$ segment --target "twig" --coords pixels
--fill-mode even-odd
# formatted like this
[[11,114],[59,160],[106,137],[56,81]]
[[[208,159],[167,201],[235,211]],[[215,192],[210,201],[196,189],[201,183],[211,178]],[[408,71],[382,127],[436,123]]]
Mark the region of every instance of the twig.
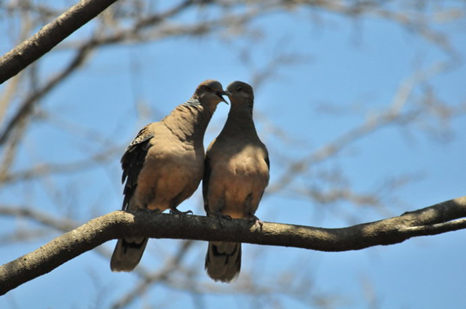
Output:
[[[63,70],[57,75],[52,78],[40,89],[31,93],[24,101],[21,105],[19,109],[7,124],[4,130],[0,135],[0,145],[4,144],[7,141],[10,134],[23,119],[30,114],[33,109],[35,101],[36,102],[47,94],[61,82],[62,82],[76,70],[87,58],[95,46],[91,40],[88,45],[84,46],[78,50],[75,56]],[[2,69],[1,58],[0,60],[0,73]],[[1,72],[0,77],[1,79]]]

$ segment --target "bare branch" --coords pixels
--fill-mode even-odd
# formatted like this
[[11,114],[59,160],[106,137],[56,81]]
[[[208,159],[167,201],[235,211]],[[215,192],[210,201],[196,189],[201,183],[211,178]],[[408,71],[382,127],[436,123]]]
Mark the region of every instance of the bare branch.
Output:
[[261,229],[252,226],[248,220],[233,220],[220,223],[216,218],[197,216],[184,216],[161,214],[151,215],[146,212],[129,213],[121,211],[117,211],[92,220],[85,224],[55,239],[36,250],[0,267],[0,294],[2,295],[24,283],[48,272],[79,255],[96,247],[109,240],[129,236],[147,236],[153,238],[188,239],[210,241],[229,241],[310,249],[322,251],[340,251],[357,250],[373,246],[396,244],[413,237],[433,235],[466,228],[466,212],[466,196],[465,196],[389,219],[342,228],[331,229],[273,223],[265,223]]
[[[94,45],[91,40],[88,45],[81,47],[75,56],[63,70],[57,75],[52,78],[40,89],[31,93],[24,101],[21,105],[19,109],[6,126],[4,130],[0,135],[0,145],[4,144],[8,139],[9,136],[16,126],[24,120],[31,112],[35,102],[36,102],[47,94],[61,82],[62,82],[76,70],[87,58],[94,47]],[[0,58],[0,60],[0,73],[2,65]],[[1,72],[0,77],[1,79]]]
[[53,164],[54,163],[37,165],[31,168],[9,174],[10,173],[0,173],[0,184],[31,180],[43,177],[47,175],[66,174],[77,172],[93,168],[102,163],[108,161],[113,158],[116,154],[120,154],[124,146],[115,146],[100,153],[94,154],[88,158],[67,163]]
[[25,41],[0,58],[0,84],[19,73],[22,70],[48,52],[72,33],[91,20],[117,0],[84,0],[72,7],[52,22],[45,26],[31,38]]
[[145,273],[142,279],[129,291],[121,297],[109,308],[116,309],[123,308],[129,305],[136,299],[145,293],[153,284],[164,280],[177,268],[179,268],[183,258],[187,255],[186,254],[193,244],[193,240],[189,240],[181,243],[177,251],[161,270],[153,273]]
[[[365,122],[349,130],[347,130],[337,138],[311,153],[302,159],[290,163],[285,173],[267,189],[268,194],[275,193],[288,185],[295,179],[297,175],[308,171],[310,167],[324,161],[341,152],[350,145],[364,137],[374,133],[382,128],[391,125],[413,124],[416,120],[424,118],[427,110],[424,106],[407,108],[411,100],[411,98],[416,88],[435,76],[448,70],[450,66],[446,63],[441,62],[434,65],[425,70],[418,71],[401,83],[390,105],[384,110],[368,116]],[[461,115],[458,111],[457,116]]]
[[68,231],[74,229],[79,225],[74,221],[67,218],[60,218],[54,217],[48,214],[29,208],[10,206],[0,206],[0,214],[8,216],[23,217],[28,218],[36,222],[46,226],[51,227],[60,231]]

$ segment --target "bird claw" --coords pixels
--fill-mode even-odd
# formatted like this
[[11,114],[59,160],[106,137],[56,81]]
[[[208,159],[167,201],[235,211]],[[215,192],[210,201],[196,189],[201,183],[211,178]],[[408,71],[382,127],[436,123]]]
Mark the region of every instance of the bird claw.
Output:
[[222,219],[223,220],[227,220],[231,221],[232,219],[233,218],[229,215],[224,215],[219,212],[216,213],[212,215],[212,216],[217,218],[221,227],[223,228],[224,227]]
[[264,221],[261,221],[258,217],[253,214],[250,214],[249,218],[247,219],[251,222],[254,222],[254,224],[253,226],[260,229],[261,231],[264,223],[262,222]]
[[233,218],[229,215],[219,215],[218,218],[223,219],[225,219],[231,221],[232,219]]
[[139,210],[140,211],[150,215],[153,214],[157,213],[161,213],[160,209],[156,208],[157,209],[141,208],[137,210]]
[[173,208],[171,209],[170,210],[170,214],[183,215],[193,214],[193,211],[189,210],[184,212],[177,210],[179,209]]

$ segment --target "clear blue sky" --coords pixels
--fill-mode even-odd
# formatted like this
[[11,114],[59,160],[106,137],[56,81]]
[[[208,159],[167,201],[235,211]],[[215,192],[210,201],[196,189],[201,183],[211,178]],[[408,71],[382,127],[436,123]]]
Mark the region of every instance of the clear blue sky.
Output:
[[[219,79],[225,86],[233,80],[251,81],[251,70],[239,61],[238,50],[241,46],[250,48],[255,68],[264,67],[277,50],[308,56],[308,61],[280,68],[277,75],[257,90],[255,107],[259,133],[271,152],[271,184],[275,184],[283,170],[285,158],[298,158],[322,146],[355,127],[370,115],[388,107],[401,83],[410,77],[415,70],[425,70],[450,58],[438,46],[392,23],[376,19],[352,20],[322,13],[323,24],[311,23],[307,14],[298,12],[291,18],[279,13],[261,19],[252,25],[252,29],[263,29],[267,35],[262,41],[248,41],[238,38],[229,42],[212,37],[194,40],[185,38],[134,46],[115,46],[100,50],[82,70],[44,100],[41,107],[57,119],[35,123],[25,141],[15,169],[20,170],[41,162],[70,162],[109,147],[127,145],[143,124],[160,119],[174,107],[189,98],[198,83],[209,78]],[[465,250],[463,245],[466,232],[461,231],[437,236],[413,239],[397,245],[340,253],[326,253],[287,248],[244,245],[243,274],[250,272],[254,281],[275,283],[284,270],[303,276],[292,283],[301,286],[307,296],[332,296],[334,308],[465,308],[466,301]],[[437,140],[423,130],[428,127],[438,128],[441,123],[428,117],[416,127],[404,130],[396,126],[388,126],[357,141],[331,160],[316,167],[316,172],[332,170],[344,173],[346,182],[358,193],[383,192],[385,180],[402,175],[415,174],[415,181],[388,194],[384,212],[343,202],[319,205],[296,194],[293,190],[309,186],[324,189],[329,186],[303,176],[286,190],[265,197],[256,215],[265,221],[327,227],[341,227],[379,219],[427,206],[466,194],[464,171],[466,167],[466,119],[463,115],[450,121],[452,135],[448,142]],[[93,252],[88,252],[46,275],[24,285],[0,298],[0,308],[104,308],[137,282],[133,274],[110,273],[107,260]],[[60,217],[69,212],[79,223],[120,208],[121,202],[120,170],[117,156],[110,165],[83,170],[70,176],[54,176],[45,180],[61,189],[48,193],[46,184],[33,181],[26,184],[10,186],[0,192],[1,203],[27,205]],[[199,300],[208,308],[273,307],[273,303],[261,302],[261,298],[239,297],[242,277],[232,285],[222,285],[231,295],[209,293],[208,287],[216,285],[202,272],[206,244],[201,243],[188,255],[186,264],[198,268],[197,275],[201,280]],[[460,62],[452,69],[433,78],[429,83],[441,100],[454,107],[466,102],[466,67]],[[130,308],[152,305],[156,308],[191,308],[196,301],[175,286],[168,287],[155,286]],[[151,240],[142,262],[148,269],[156,270],[180,242],[175,240]],[[35,249],[59,234],[48,234],[39,241],[0,248],[0,263],[5,263]],[[438,29],[449,32],[454,46],[464,59],[466,47],[464,20]],[[219,132],[228,111],[228,106],[220,104],[206,136],[206,145]],[[68,55],[63,53],[43,58],[41,69],[44,76],[57,68]],[[0,235],[14,228],[32,227],[27,221],[0,218]],[[180,206],[181,210],[193,209],[196,214],[203,214],[198,193]],[[295,143],[284,143],[268,130],[268,122],[290,135]],[[275,297],[287,308],[308,308],[305,304],[276,293]],[[84,143],[81,134],[88,129],[96,129],[102,138],[91,137]],[[139,121],[135,106],[139,101],[150,107]],[[339,112],[334,114],[324,113],[321,108],[332,106]],[[0,38],[1,53],[8,51],[8,44]],[[372,307],[367,299],[372,292],[377,298]],[[110,251],[115,244],[111,242],[104,245]],[[180,285],[183,281],[182,274],[178,274]]]

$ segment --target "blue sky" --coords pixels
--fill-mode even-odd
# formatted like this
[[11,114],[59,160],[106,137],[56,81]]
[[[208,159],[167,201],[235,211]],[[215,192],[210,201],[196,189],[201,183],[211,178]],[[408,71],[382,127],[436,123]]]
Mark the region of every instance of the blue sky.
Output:
[[[240,37],[227,41],[212,36],[197,39],[181,38],[140,45],[118,45],[99,50],[87,65],[44,100],[41,108],[52,117],[33,124],[23,143],[15,170],[21,170],[43,162],[68,162],[81,159],[110,147],[125,147],[145,123],[159,120],[174,107],[188,99],[199,82],[211,78],[219,79],[225,86],[235,80],[250,81],[252,71],[239,60],[238,50],[247,47],[251,52],[251,61],[256,68],[262,68],[277,51],[307,56],[307,61],[279,68],[278,73],[256,91],[255,112],[259,134],[268,146],[271,156],[271,185],[279,179],[287,158],[297,159],[337,138],[364,121],[367,117],[388,107],[401,83],[411,77],[414,70],[426,70],[436,64],[450,61],[449,56],[436,45],[395,24],[373,18],[354,20],[321,13],[322,22],[317,24],[310,21],[308,12],[299,11],[290,16],[278,13],[260,19],[251,25],[252,30],[262,29],[266,35],[262,40],[246,40]],[[414,239],[397,245],[340,253],[326,253],[287,248],[244,245],[243,272],[237,283],[228,286],[211,283],[202,271],[206,244],[197,244],[186,258],[186,265],[192,266],[200,280],[198,300],[175,286],[155,286],[130,307],[189,308],[199,303],[208,308],[267,307],[308,308],[308,304],[275,292],[270,299],[242,295],[240,284],[244,277],[262,283],[286,282],[286,270],[295,280],[290,285],[301,285],[303,299],[310,296],[327,296],[335,302],[332,308],[463,308],[466,301],[464,267],[466,252],[463,247],[465,231]],[[437,140],[417,127],[401,130],[396,126],[387,126],[356,141],[330,160],[313,167],[312,172],[338,171],[344,175],[343,183],[360,193],[381,192],[387,180],[403,175],[414,174],[416,180],[387,194],[384,213],[368,207],[357,207],[344,201],[321,205],[299,195],[294,190],[311,187],[324,189],[329,187],[310,174],[294,181],[290,187],[275,194],[266,195],[256,215],[265,221],[326,227],[339,227],[380,219],[465,195],[464,169],[466,165],[466,123],[464,115],[450,121],[452,135],[448,142]],[[105,308],[137,282],[133,274],[111,273],[106,259],[93,252],[88,252],[49,273],[22,286],[0,298],[0,308]],[[79,223],[120,208],[121,200],[119,154],[106,166],[96,166],[65,176],[54,176],[1,188],[0,195],[3,203],[26,205],[59,217],[68,214]],[[428,84],[447,105],[456,106],[466,103],[466,68],[460,61],[451,69],[429,80]],[[179,244],[177,240],[151,240],[142,262],[150,270],[158,269]],[[38,240],[0,248],[0,262],[5,263],[35,249],[60,233],[50,233]],[[461,21],[437,28],[448,33],[454,46],[463,59],[466,44]],[[206,145],[220,131],[228,111],[228,105],[219,105],[206,136]],[[57,69],[69,55],[63,51],[42,58],[41,72],[46,76]],[[12,230],[36,226],[26,220],[1,218],[0,235]],[[203,214],[198,193],[181,205],[180,210],[192,209],[196,214]],[[284,142],[268,130],[268,122],[285,132],[295,142]],[[438,128],[437,121],[426,116],[424,124]],[[372,289],[377,298],[372,307],[367,299]],[[420,92],[418,88],[407,108],[412,108]],[[8,44],[0,39],[1,52],[8,51]],[[212,285],[230,293],[211,292]],[[176,284],[183,284],[183,273],[178,273]],[[103,245],[109,252],[113,249],[114,241]],[[321,110],[333,106],[334,114]],[[91,129],[99,134],[89,135]]]

